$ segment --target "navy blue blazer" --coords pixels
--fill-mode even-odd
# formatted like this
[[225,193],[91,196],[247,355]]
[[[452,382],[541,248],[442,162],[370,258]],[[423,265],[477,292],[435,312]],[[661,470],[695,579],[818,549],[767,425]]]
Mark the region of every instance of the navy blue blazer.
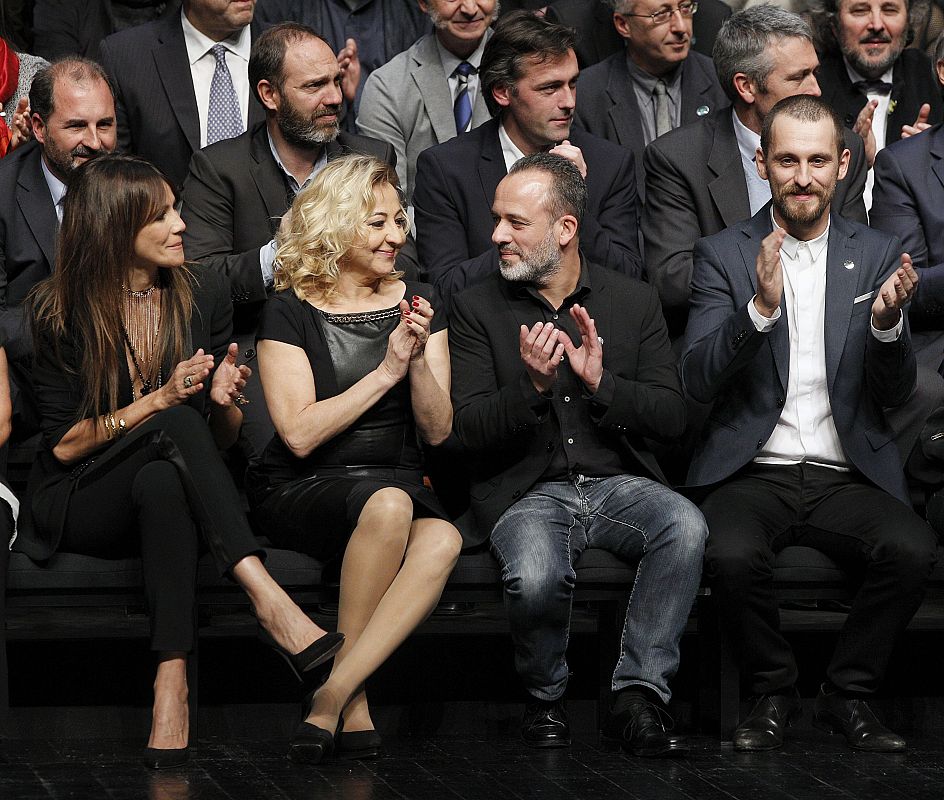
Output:
[[[499,118],[494,118],[469,132],[422,152],[418,158],[413,198],[419,261],[426,271],[427,280],[434,284],[447,306],[461,290],[498,271],[498,251],[490,240],[494,227],[491,210],[496,188],[507,173],[499,139]],[[587,168],[588,206],[581,225],[581,250],[589,261],[636,278],[641,277],[643,269],[638,246],[638,213],[634,159],[630,151],[573,127],[569,141],[581,149]]]
[[[790,349],[786,312],[769,333],[758,333],[747,310],[756,292],[756,260],[762,240],[772,231],[769,203],[750,219],[695,243],[691,306],[681,370],[685,392],[697,401],[715,405],[704,427],[686,481],[691,486],[705,486],[721,482],[750,462],[770,437],[781,413],[788,384]],[[825,356],[829,399],[840,442],[851,464],[873,483],[910,506],[897,447],[881,408],[904,404],[916,384],[916,363],[907,322],[898,341],[883,343],[870,333],[871,309],[876,291],[899,263],[901,249],[899,240],[833,213],[831,217],[827,256]]]
[[874,166],[875,179],[870,223],[873,228],[898,236],[918,269],[920,280],[909,310],[909,317],[915,330],[944,329],[944,238],[941,234],[944,229],[944,125],[940,124],[919,135],[895,142],[878,153]]

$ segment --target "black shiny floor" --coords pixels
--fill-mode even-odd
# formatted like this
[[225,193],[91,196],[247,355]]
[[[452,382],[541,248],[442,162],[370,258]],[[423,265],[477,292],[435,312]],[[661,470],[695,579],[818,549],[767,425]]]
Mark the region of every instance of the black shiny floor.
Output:
[[578,739],[569,750],[531,751],[512,735],[484,738],[441,736],[433,738],[387,737],[384,756],[371,762],[329,761],[317,767],[301,767],[285,759],[285,740],[201,740],[190,765],[175,771],[153,772],[138,763],[139,742],[109,739],[4,741],[0,755],[0,797],[21,800],[56,798],[94,798],[166,800],[311,800],[322,797],[349,800],[385,800],[389,798],[489,800],[532,798],[675,800],[824,800],[898,800],[940,800],[944,795],[944,739],[930,737],[912,740],[909,753],[899,756],[861,754],[849,751],[839,737],[827,737],[804,724],[792,730],[789,743],[780,751],[766,754],[738,754],[707,737],[692,738],[693,750],[689,757],[670,761],[642,760],[601,748],[592,737]]

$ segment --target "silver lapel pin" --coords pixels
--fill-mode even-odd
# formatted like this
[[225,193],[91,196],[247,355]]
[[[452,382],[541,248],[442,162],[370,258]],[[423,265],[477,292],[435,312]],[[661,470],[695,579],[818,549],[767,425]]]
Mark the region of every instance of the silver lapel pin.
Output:
[[844,268],[848,270],[853,270],[855,266],[854,262],[850,260],[847,260],[843,262],[843,264]]

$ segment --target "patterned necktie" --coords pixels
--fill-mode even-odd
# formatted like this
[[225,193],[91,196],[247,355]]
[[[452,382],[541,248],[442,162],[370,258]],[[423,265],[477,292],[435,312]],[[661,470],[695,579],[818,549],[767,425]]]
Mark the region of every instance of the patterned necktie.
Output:
[[207,145],[212,144],[223,139],[239,136],[244,130],[238,98],[225,59],[226,47],[217,43],[210,49],[216,60],[215,70],[211,81],[207,125]]
[[655,129],[656,137],[659,137],[673,129],[670,118],[667,91],[667,87],[664,81],[660,79],[656,84],[653,91],[656,99],[655,114]]
[[454,115],[457,134],[461,134],[469,129],[472,117],[472,108],[468,90],[468,81],[469,75],[478,72],[469,62],[460,62],[454,73],[458,80],[458,89],[454,103]]

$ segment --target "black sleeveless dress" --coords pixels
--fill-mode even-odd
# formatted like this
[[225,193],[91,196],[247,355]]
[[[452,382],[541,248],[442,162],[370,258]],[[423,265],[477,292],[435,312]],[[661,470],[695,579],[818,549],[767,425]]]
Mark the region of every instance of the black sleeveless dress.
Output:
[[[404,490],[414,501],[414,518],[430,517],[448,519],[447,513],[423,481],[422,453],[412,412],[409,381],[405,378],[349,427],[302,459],[295,456],[276,434],[249,475],[248,487],[257,528],[279,546],[304,552],[323,560],[341,553],[367,500],[378,490],[389,486]],[[256,337],[284,342],[304,349],[309,359],[319,401],[343,393],[380,364],[386,352],[388,338],[400,320],[399,305],[384,310],[350,314],[333,314],[319,310],[287,290],[271,298],[265,306]],[[405,297],[419,295],[435,303],[430,285],[407,281]],[[444,314],[433,315],[432,333],[445,329]]]

